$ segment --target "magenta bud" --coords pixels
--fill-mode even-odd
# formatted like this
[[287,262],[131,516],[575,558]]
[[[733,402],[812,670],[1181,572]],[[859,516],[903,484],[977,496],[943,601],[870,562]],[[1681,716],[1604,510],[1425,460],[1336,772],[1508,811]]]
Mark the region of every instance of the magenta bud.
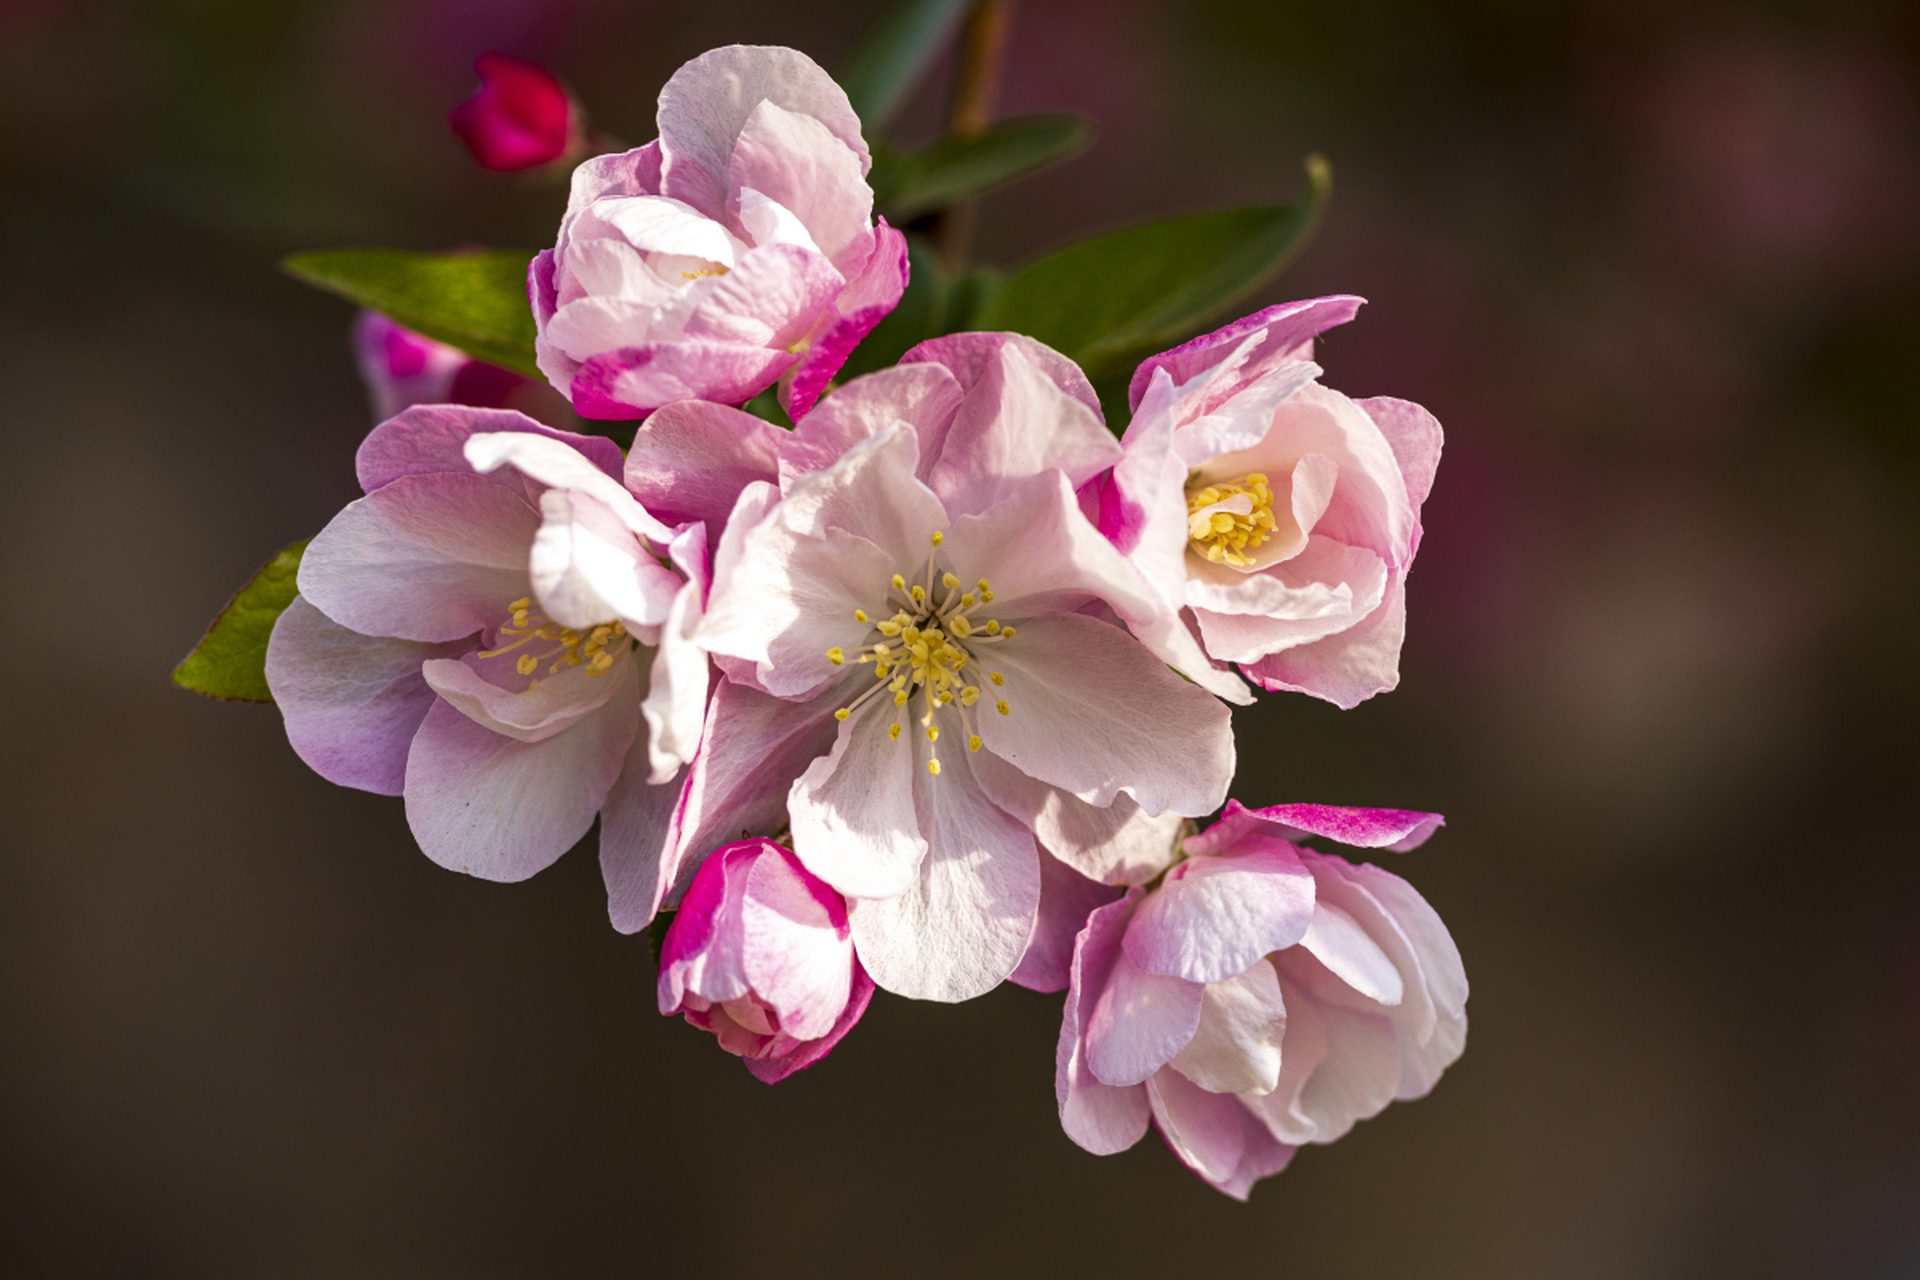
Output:
[[491,171],[508,172],[536,167],[563,158],[580,132],[576,111],[559,79],[544,66],[494,53],[484,53],[475,62],[482,87],[450,112],[449,125],[465,142],[478,163]]

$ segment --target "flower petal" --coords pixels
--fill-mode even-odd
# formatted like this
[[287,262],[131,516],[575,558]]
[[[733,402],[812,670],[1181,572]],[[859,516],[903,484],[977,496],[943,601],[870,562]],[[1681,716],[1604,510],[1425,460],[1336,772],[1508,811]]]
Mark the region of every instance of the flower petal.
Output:
[[[850,897],[889,898],[910,891],[917,881],[929,847],[916,814],[914,791],[914,753],[905,743],[891,739],[886,728],[896,710],[890,700],[873,699],[840,724],[832,752],[813,761],[791,788],[787,802],[795,850],[809,871]],[[884,959],[867,958],[868,967],[882,987],[895,991],[893,971]],[[1037,901],[1037,869],[1033,874]],[[1016,952],[1006,971],[1019,959]]]
[[726,404],[742,404],[775,382],[796,357],[758,344],[708,339],[645,342],[599,353],[581,362],[569,381],[556,382],[584,418],[619,420],[645,417],[660,406],[680,400],[703,398]]
[[420,673],[423,661],[447,657],[466,647],[465,643],[432,644],[365,636],[338,625],[298,595],[276,622],[265,659],[267,684],[283,716],[290,744],[303,761],[331,782],[387,795],[402,794],[407,753],[414,735],[436,698]]
[[1174,674],[1125,631],[1079,614],[1022,619],[1016,638],[995,646],[982,661],[1004,673],[1009,715],[981,715],[978,730],[988,749],[1030,775],[1100,807],[1125,791],[1148,813],[1205,814],[1223,801],[1235,764],[1228,709],[1212,696]]
[[946,432],[962,400],[961,387],[950,371],[938,364],[902,364],[854,379],[803,417],[781,445],[779,467],[781,488],[790,490],[800,475],[829,469],[861,441],[872,438],[900,422],[910,423],[917,435],[916,470],[923,482],[945,439]]
[[[1008,976],[1012,982],[1039,992],[1059,991],[1068,987],[1075,940],[1093,911],[1119,898],[1125,890],[1089,879],[1043,849],[1040,853],[1040,902],[1032,935],[1018,967]],[[989,756],[975,757],[976,770]]]
[[1399,680],[1398,660],[1405,633],[1405,582],[1390,580],[1382,604],[1356,625],[1340,633],[1280,651],[1243,667],[1246,676],[1265,689],[1304,692],[1348,710],[1376,694],[1396,688]]
[[712,217],[722,216],[736,140],[762,100],[814,118],[856,155],[863,176],[871,162],[857,118],[843,90],[813,60],[791,48],[734,45],[713,50],[685,63],[668,81],[660,93],[658,123],[663,164],[662,188]]
[[562,733],[613,699],[630,682],[632,661],[621,661],[608,676],[595,678],[583,667],[564,667],[558,672],[539,676],[521,689],[504,688],[491,682],[474,666],[471,654],[467,659],[430,659],[421,669],[426,682],[450,705],[488,731],[526,744],[539,743]]
[[673,868],[670,854],[673,819],[688,776],[686,769],[659,784],[650,783],[648,733],[637,730],[620,772],[600,811],[599,860],[608,898],[609,919],[616,931],[631,934],[647,927],[657,913],[670,887]]
[[1106,808],[1092,806],[1065,792],[1034,779],[995,756],[984,752],[972,758],[976,776],[993,802],[1028,825],[1047,851],[1083,876],[1108,885],[1145,884],[1159,876],[1179,855],[1179,837],[1188,820],[1175,812],[1149,817],[1128,795],[1120,794]]
[[[472,470],[463,452],[467,441],[478,433],[528,433],[564,443],[608,476],[619,477],[622,464],[620,450],[614,442],[603,437],[581,435],[552,428],[512,410],[472,408],[460,405],[416,405],[375,427],[356,453],[356,473],[363,490],[369,493],[406,475],[440,472],[468,473]],[[517,490],[517,478],[502,477]]]
[[[862,735],[891,750],[917,778],[926,853],[909,885],[895,896],[849,902],[849,913],[859,957],[880,987],[911,998],[956,1002],[977,996],[999,984],[1017,967],[1034,928],[1041,893],[1038,853],[1026,828],[991,804],[975,783],[970,771],[957,761],[936,778],[925,774],[914,753],[889,740],[879,724],[867,724]],[[798,846],[800,821],[795,804],[795,839]],[[862,833],[877,846],[877,832]]]
[[1198,1028],[1192,1040],[1170,1061],[1170,1067],[1209,1093],[1270,1093],[1278,1083],[1286,1011],[1275,969],[1263,958],[1239,976],[1206,986]]
[[1275,1139],[1261,1121],[1250,1113],[1237,1096],[1204,1092],[1176,1071],[1163,1071],[1148,1082],[1147,1089],[1154,1118],[1172,1151],[1186,1164],[1214,1187],[1244,1202],[1256,1180],[1282,1171],[1292,1158],[1294,1148]]
[[436,864],[505,883],[524,879],[551,864],[587,832],[620,771],[639,720],[637,682],[627,682],[619,696],[569,730],[539,743],[523,743],[483,728],[444,701],[435,704],[415,738],[408,759],[405,793],[408,821],[421,848]]
[[930,485],[953,514],[985,512],[1010,495],[1012,483],[1048,471],[1060,471],[1074,489],[1120,459],[1122,451],[1095,411],[1059,386],[1027,357],[1031,345],[1013,341],[1011,335],[991,335],[1001,340],[991,359],[983,360],[979,378],[968,387],[930,476]]
[[750,112],[735,141],[728,171],[729,198],[744,217],[747,190],[756,191],[788,212],[801,224],[813,244],[849,278],[868,258],[872,233],[873,193],[865,178],[864,157],[846,146],[819,118],[789,110],[773,101],[762,101]]
[[1269,307],[1140,363],[1129,384],[1130,404],[1137,409],[1156,370],[1166,369],[1176,384],[1185,384],[1221,361],[1254,333],[1264,331],[1256,347],[1244,357],[1240,375],[1218,389],[1218,395],[1229,395],[1277,364],[1311,358],[1311,342],[1319,333],[1351,320],[1365,300],[1352,295],[1336,295]]
[[745,1064],[750,1072],[764,1083],[774,1084],[822,1059],[858,1022],[868,1007],[876,985],[856,958],[851,958],[851,991],[846,1005],[830,1030],[821,1037],[801,1042],[783,1055],[747,1059]]
[[715,536],[722,529],[742,489],[754,481],[777,481],[778,453],[786,434],[766,421],[740,410],[695,399],[665,405],[638,428],[625,463],[624,484],[640,503],[668,524],[703,520]]
[[811,702],[778,699],[724,679],[714,687],[701,740],[675,820],[672,869],[662,875],[677,889],[711,850],[740,837],[742,831],[771,835],[787,823],[787,793],[809,764],[832,749],[839,726],[831,714],[840,703],[839,690],[832,687]]
[[1114,958],[1112,969],[1089,1017],[1085,1034],[1088,1065],[1096,1078],[1110,1085],[1141,1084],[1172,1059],[1191,1041],[1199,1025],[1204,993],[1203,984],[1147,972],[1126,956],[1123,942],[1121,954]]
[[1213,854],[1231,846],[1246,832],[1261,831],[1294,842],[1318,835],[1357,848],[1384,848],[1398,852],[1409,851],[1424,843],[1446,820],[1438,813],[1306,804],[1290,804],[1250,810],[1231,800],[1219,821],[1187,842],[1190,854]]
[[1063,1128],[1073,1141],[1097,1155],[1113,1154],[1133,1146],[1145,1132],[1150,1112],[1144,1086],[1110,1086],[1097,1079],[1088,1067],[1083,1035],[1120,953],[1120,939],[1141,892],[1132,888],[1123,899],[1093,912],[1075,941],[1070,970],[1070,981],[1056,1057],[1056,1095]]
[[297,575],[301,594],[333,620],[363,634],[438,643],[472,635],[504,620],[507,605],[527,592],[527,554],[540,518],[525,498],[474,474],[441,473],[405,475],[346,506],[308,546]]
[[849,999],[852,983],[852,948],[845,904],[830,888],[806,873],[787,850],[769,844],[747,869],[742,911],[744,969],[752,990],[777,1012],[781,1033],[800,1040],[816,1039],[829,1033]]
[[1263,955],[1297,944],[1307,931],[1314,912],[1314,879],[1291,844],[1264,836],[1247,836],[1227,856],[1193,857],[1175,867],[1155,893],[1149,895],[1129,928],[1124,945],[1128,956],[1145,970],[1200,983],[1220,982],[1242,973]]
[[659,563],[621,520],[594,496],[578,491],[551,489],[541,495],[542,524],[529,553],[529,579],[542,609],[557,623],[580,631],[617,620],[647,635],[665,620],[683,581]]
[[463,454],[476,471],[487,473],[509,466],[545,486],[585,493],[603,506],[630,532],[663,545],[672,539],[673,531],[643,507],[620,481],[618,471],[611,476],[591,464],[582,454],[554,440],[525,434],[477,434],[466,442]]

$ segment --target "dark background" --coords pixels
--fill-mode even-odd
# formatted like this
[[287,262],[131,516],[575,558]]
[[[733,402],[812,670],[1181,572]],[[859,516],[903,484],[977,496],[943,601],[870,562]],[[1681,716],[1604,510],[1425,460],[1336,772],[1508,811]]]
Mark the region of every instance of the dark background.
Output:
[[[680,61],[728,41],[793,43],[832,68],[880,6],[591,0],[218,0],[112,3],[0,2],[0,404],[4,405],[5,684],[0,686],[0,1270],[15,1276],[288,1277],[1238,1275],[1466,1277],[1920,1277],[1920,868],[1913,831],[1920,680],[1920,22],[1912,5],[1362,0],[1026,0],[1017,16],[1003,110],[1081,109],[1103,128],[1086,157],[986,202],[978,247],[1004,265],[1101,223],[1293,195],[1305,151],[1330,155],[1337,195],[1318,242],[1255,303],[1350,290],[1374,301],[1321,347],[1330,386],[1423,401],[1449,433],[1415,575],[1401,689],[1348,713],[1282,694],[1241,715],[1238,797],[1443,809],[1451,825],[1419,854],[1390,858],[1450,922],[1474,985],[1469,1050],[1427,1100],[1391,1109],[1233,1204],[1189,1175],[1155,1140],[1100,1160],[1060,1134],[1051,1089],[1059,1000],[1009,988],[955,1009],[885,997],[826,1064],[769,1090],[695,1030],[656,1015],[645,942],[611,932],[587,850],[523,886],[497,887],[437,870],[411,847],[398,802],[327,786],[292,756],[272,709],[196,700],[166,679],[228,593],[277,547],[315,531],[355,492],[350,451],[371,423],[345,344],[349,309],[276,274],[278,256],[306,246],[550,243],[561,191],[479,172],[443,125],[483,48],[548,60],[628,144],[652,137],[652,97]],[[935,84],[904,123],[909,138],[938,120]]]

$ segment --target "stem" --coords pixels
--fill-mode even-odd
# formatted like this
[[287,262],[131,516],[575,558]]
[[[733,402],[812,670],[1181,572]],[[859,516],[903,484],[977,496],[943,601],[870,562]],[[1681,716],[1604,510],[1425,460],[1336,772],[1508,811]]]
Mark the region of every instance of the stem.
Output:
[[[999,88],[1005,48],[1012,21],[1015,0],[976,0],[968,15],[961,42],[960,59],[949,115],[949,135],[963,139],[980,136],[990,123]],[[977,219],[978,203],[975,197],[955,203],[941,214],[933,235],[935,246],[949,274],[960,274]]]

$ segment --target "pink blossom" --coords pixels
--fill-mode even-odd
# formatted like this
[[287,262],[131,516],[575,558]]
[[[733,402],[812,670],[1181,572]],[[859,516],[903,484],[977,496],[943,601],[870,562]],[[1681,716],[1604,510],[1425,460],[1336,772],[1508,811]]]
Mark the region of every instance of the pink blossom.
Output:
[[855,956],[844,899],[803,867],[792,852],[770,841],[752,838],[714,850],[697,871],[665,936],[661,951],[658,996],[662,1014],[683,1013],[688,1022],[714,1033],[723,1049],[742,1057],[754,1075],[770,1085],[824,1057],[864,1014],[875,986]]
[[416,404],[460,404],[478,407],[504,407],[515,393],[533,385],[529,379],[504,368],[473,359],[464,352],[421,335],[374,311],[362,311],[353,325],[352,340],[357,365],[370,396],[376,420],[383,421]]
[[1331,1142],[1394,1100],[1423,1097],[1464,1048],[1467,984],[1457,950],[1437,914],[1405,881],[1377,867],[1298,847],[1293,841],[1316,835],[1367,848],[1412,849],[1442,822],[1437,814],[1297,805],[1249,811],[1232,802],[1219,823],[1184,842],[1187,856],[1153,889],[1130,888],[1123,899],[1093,911],[1076,942],[1057,1061],[1056,1089],[1063,1125],[1072,1139],[1099,1155],[1133,1146],[1152,1119],[1172,1150],[1206,1181],[1242,1200],[1255,1180],[1283,1169],[1299,1144]]
[[615,920],[650,917],[672,871],[661,855],[685,763],[697,743],[707,687],[706,659],[684,639],[698,619],[705,564],[703,527],[669,528],[650,515],[620,484],[621,453],[610,441],[553,430],[511,411],[421,405],[377,426],[358,451],[357,471],[366,496],[350,504],[309,544],[298,574],[300,595],[276,623],[265,672],[296,752],[331,782],[405,798],[408,821],[422,849],[439,864],[493,880],[516,881],[543,869],[601,820],[601,858]]
[[1135,414],[1123,440],[1124,459],[1082,494],[1090,513],[1173,607],[1190,610],[1207,655],[1236,665],[1262,688],[1304,691],[1347,708],[1396,685],[1405,620],[1405,579],[1419,545],[1421,509],[1442,450],[1440,425],[1420,406],[1386,397],[1355,401],[1319,384],[1310,352],[1315,335],[1354,316],[1361,299],[1335,296],[1267,309],[1142,363],[1129,390]]
[[705,53],[676,71],[659,96],[659,140],[626,154],[592,158],[577,168],[555,248],[537,256],[529,272],[540,368],[587,418],[639,418],[676,399],[740,404],[778,381],[789,414],[803,416],[858,342],[901,299],[907,272],[905,237],[872,217],[873,194],[865,179],[871,160],[846,94],[807,56],[785,48],[733,46]]
[[551,163],[585,147],[579,114],[560,81],[544,66],[491,52],[480,55],[475,66],[482,86],[450,112],[449,124],[467,145],[475,160],[490,171],[515,171]]
[[859,956],[880,986],[913,997],[960,1001],[1010,976],[1036,939],[1042,899],[1041,846],[1090,880],[1152,859],[1150,827],[1170,852],[1169,825],[1218,806],[1234,769],[1228,709],[1204,689],[1176,675],[1144,637],[1167,635],[1168,621],[1138,573],[1082,515],[1074,490],[1114,462],[1119,449],[1100,423],[1086,379],[1060,355],[1017,335],[961,334],[916,348],[899,367],[849,383],[778,443],[778,481],[746,484],[715,554],[715,588],[696,638],[729,678],[717,689],[678,823],[686,860],[742,829],[770,831],[790,819],[795,852],[807,869],[845,895]]

